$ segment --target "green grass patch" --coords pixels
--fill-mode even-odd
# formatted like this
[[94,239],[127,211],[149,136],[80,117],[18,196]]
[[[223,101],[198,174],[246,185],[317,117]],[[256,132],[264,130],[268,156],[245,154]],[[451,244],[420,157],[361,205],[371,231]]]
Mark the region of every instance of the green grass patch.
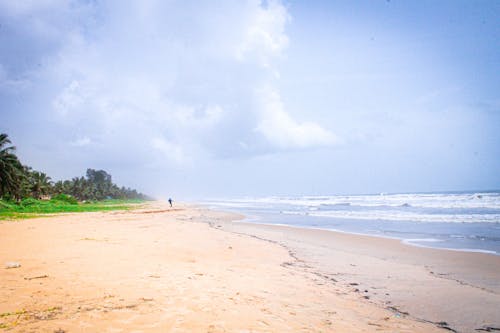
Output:
[[131,200],[114,199],[92,202],[87,202],[81,203],[77,202],[71,197],[65,197],[57,196],[50,200],[39,200],[31,198],[21,200],[20,202],[13,202],[0,200],[0,220],[11,219],[19,219],[39,217],[47,214],[81,212],[114,211],[112,210],[128,210],[133,208],[137,205],[146,202],[142,200],[135,199]]
[[27,313],[27,311],[25,310],[18,310],[20,311],[10,312],[0,313],[0,318],[7,317],[7,316],[20,315]]

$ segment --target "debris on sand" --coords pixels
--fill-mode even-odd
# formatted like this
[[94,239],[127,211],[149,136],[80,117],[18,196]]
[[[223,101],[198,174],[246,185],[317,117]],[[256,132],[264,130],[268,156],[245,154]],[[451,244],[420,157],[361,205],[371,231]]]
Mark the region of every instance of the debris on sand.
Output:
[[48,278],[48,275],[39,275],[41,276],[28,277],[24,277],[24,280],[30,280],[37,279]]
[[6,262],[5,264],[5,268],[8,269],[17,268],[21,267],[21,264],[18,262]]

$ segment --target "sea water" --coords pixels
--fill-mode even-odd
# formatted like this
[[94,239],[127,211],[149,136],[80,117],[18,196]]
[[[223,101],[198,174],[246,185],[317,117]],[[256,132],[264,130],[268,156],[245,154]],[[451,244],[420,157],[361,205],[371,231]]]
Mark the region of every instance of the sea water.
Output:
[[500,254],[500,191],[485,192],[421,193],[393,194],[314,196],[296,196],[220,199],[204,202],[211,207],[241,212],[247,216],[246,222],[287,225],[297,227],[314,228],[395,238],[400,239],[407,244],[467,251],[474,251]]

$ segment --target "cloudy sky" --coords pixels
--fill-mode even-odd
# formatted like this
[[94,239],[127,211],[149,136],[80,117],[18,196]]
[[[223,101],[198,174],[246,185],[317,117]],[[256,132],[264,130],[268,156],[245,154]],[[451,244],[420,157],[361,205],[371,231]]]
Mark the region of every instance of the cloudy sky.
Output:
[[430,191],[434,190],[500,189],[500,1],[402,1],[398,0],[348,1],[118,1],[0,0],[0,131],[9,134],[23,162],[52,176],[55,181],[83,174],[88,167],[108,170],[118,184],[134,187],[151,195],[188,199],[209,197]]

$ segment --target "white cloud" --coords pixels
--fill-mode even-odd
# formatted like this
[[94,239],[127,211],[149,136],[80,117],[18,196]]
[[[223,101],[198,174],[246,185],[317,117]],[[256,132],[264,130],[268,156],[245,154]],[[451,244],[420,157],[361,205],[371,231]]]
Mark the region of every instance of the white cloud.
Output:
[[170,161],[176,164],[180,165],[184,164],[188,162],[188,158],[185,154],[183,148],[179,145],[168,141],[163,138],[154,138],[151,140],[151,144],[154,149],[161,154],[161,158],[165,158]]
[[91,143],[91,139],[87,137],[83,137],[71,142],[70,141],[70,145],[77,147],[81,147],[89,145]]
[[242,41],[238,46],[236,52],[236,56],[238,60],[243,61],[254,59],[261,65],[269,68],[271,59],[281,54],[288,44],[288,37],[285,32],[286,23],[290,20],[290,16],[287,10],[281,2],[277,1],[269,1],[266,7],[263,6],[261,1],[253,1],[259,5],[254,8],[254,12],[249,21],[247,26],[244,31],[244,36]]
[[176,107],[173,113],[174,119],[181,125],[185,127],[190,128],[204,129],[209,128],[217,124],[221,119],[223,115],[223,110],[219,105],[199,106],[182,105]]
[[285,110],[279,94],[270,88],[259,90],[257,94],[260,102],[260,120],[255,130],[262,134],[270,143],[279,148],[284,149],[300,149],[324,146],[330,146],[339,142],[335,135],[314,122],[305,122],[299,123],[293,119]]
[[[132,8],[108,4],[102,11],[103,16],[97,29],[100,35],[78,33],[79,29],[71,29],[65,39],[69,42],[58,53],[53,73],[60,80],[66,82],[51,103],[65,125],[75,123],[104,147],[113,146],[115,150],[134,143],[128,140],[129,132],[139,132],[157,148],[175,157],[172,161],[182,162],[185,155],[197,155],[201,150],[213,156],[225,156],[260,153],[273,147],[257,147],[265,141],[254,140],[257,112],[253,91],[264,80],[270,84],[277,71],[270,66],[272,59],[281,54],[288,42],[285,29],[289,16],[285,7],[277,0],[265,4],[259,1],[250,0],[245,3],[225,3],[220,9],[201,2],[202,10],[195,10],[189,5],[182,6],[163,3],[151,3],[147,6],[137,5]],[[182,18],[188,14],[191,24],[186,25]],[[206,18],[219,17],[221,21],[213,22]],[[222,15],[225,10],[235,15]],[[209,47],[214,42],[218,48]],[[164,137],[167,143],[158,140]],[[247,142],[243,146],[237,142]]]
[[72,81],[53,101],[53,106],[56,111],[62,116],[66,116],[70,111],[80,106],[83,102],[84,98],[80,83],[77,81]]
[[[248,0],[240,2],[224,1],[214,7],[212,2],[187,3],[151,2],[78,4],[74,6],[58,6],[51,2],[39,7],[35,5],[10,9],[10,14],[22,21],[21,17],[32,13],[43,29],[23,30],[25,34],[34,34],[26,38],[28,44],[33,39],[50,42],[50,50],[34,48],[30,54],[43,60],[43,69],[36,73],[34,87],[46,87],[51,104],[43,109],[51,111],[45,117],[54,121],[60,136],[67,138],[65,145],[82,147],[92,143],[93,159],[112,162],[118,160],[124,163],[162,166],[185,165],[197,160],[248,156],[287,149],[301,149],[331,144],[334,140],[333,135],[315,123],[294,121],[284,110],[276,90],[266,99],[254,93],[260,85],[276,86],[279,74],[275,65],[289,44],[285,29],[291,17],[281,1],[267,1]],[[131,150],[141,155],[138,159],[130,154]]]

